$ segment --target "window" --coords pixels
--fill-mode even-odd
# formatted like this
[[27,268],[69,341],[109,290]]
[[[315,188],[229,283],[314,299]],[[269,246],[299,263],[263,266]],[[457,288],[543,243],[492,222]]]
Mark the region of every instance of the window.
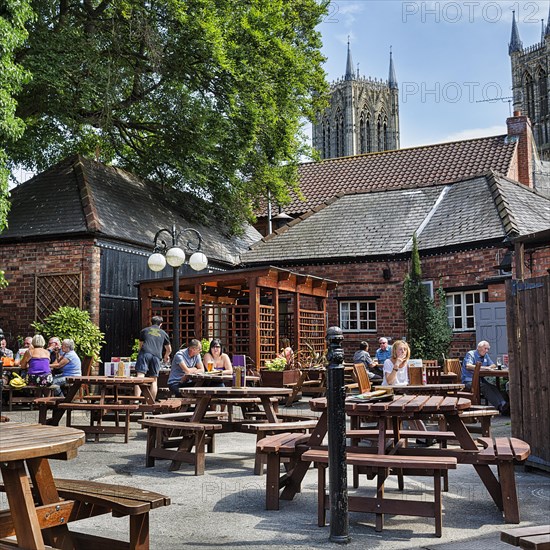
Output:
[[433,300],[434,296],[433,283],[433,281],[421,281],[421,285],[424,286],[426,292],[429,297]]
[[475,322],[474,308],[476,303],[483,303],[488,301],[488,290],[481,290],[479,291],[474,291],[454,293],[448,293],[446,296],[446,304],[449,323],[454,331],[464,331],[475,330],[476,327]]
[[373,301],[344,301],[340,303],[340,325],[343,331],[356,332],[376,332],[376,303]]

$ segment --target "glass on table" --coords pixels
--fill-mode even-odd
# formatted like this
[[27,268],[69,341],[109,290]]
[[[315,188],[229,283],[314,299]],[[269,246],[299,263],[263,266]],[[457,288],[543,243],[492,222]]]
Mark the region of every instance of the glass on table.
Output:
[[208,372],[212,372],[214,368],[214,362],[212,361],[208,361],[207,364],[207,370]]
[[498,370],[501,370],[502,366],[502,358],[499,354],[496,359],[496,365]]

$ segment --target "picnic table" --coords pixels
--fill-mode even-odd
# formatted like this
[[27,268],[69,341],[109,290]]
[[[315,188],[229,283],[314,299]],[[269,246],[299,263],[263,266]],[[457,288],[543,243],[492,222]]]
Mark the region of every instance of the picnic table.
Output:
[[303,368],[299,368],[300,374],[297,382],[293,384],[289,384],[286,386],[291,388],[292,392],[287,399],[285,406],[290,407],[298,397],[302,390],[306,390],[311,393],[321,395],[325,395],[326,391],[326,367],[305,367]]
[[[63,502],[57,491],[48,458],[68,460],[77,457],[77,450],[84,442],[85,434],[81,431],[73,428],[44,426],[39,424],[22,424],[11,422],[2,425],[1,432],[0,459],[0,468],[10,509],[10,515],[0,514],[0,538],[16,535],[19,547],[31,550],[44,548],[44,541],[41,529],[51,527],[54,535],[65,529],[59,518],[70,513],[70,503]],[[37,495],[40,497],[40,520],[34,501],[29,476]]]
[[[222,374],[214,372],[199,372],[199,373],[186,374],[186,378],[193,381],[195,387],[202,387],[207,383],[219,381],[223,382],[225,386],[231,386],[233,382],[233,374]],[[258,383],[260,379],[260,376],[246,375],[246,385],[254,385]]]
[[[3,482],[0,489],[6,492],[10,510],[0,512],[0,548],[23,548],[27,550],[45,550],[47,544],[57,548],[126,548],[130,550],[149,550],[149,510],[170,504],[170,499],[160,494],[131,487],[99,483],[94,481],[58,479],[53,477],[48,459],[74,459],[77,455],[77,449],[84,443],[85,435],[81,430],[65,427],[11,422],[1,426],[0,466]],[[129,542],[72,531],[67,524],[103,514],[111,514],[118,517],[129,516]],[[13,546],[13,540],[1,540],[15,535],[17,540]]]
[[464,389],[464,384],[458,383],[427,383],[429,384],[417,385],[399,385],[385,386],[383,385],[377,386],[377,389],[391,390],[394,394],[405,394],[428,395],[444,395],[457,392]]
[[[64,414],[67,413],[67,426],[71,425],[73,411],[86,411],[91,413],[90,425],[82,425],[76,426],[84,432],[94,434],[97,440],[100,434],[104,433],[117,434],[124,434],[126,443],[128,441],[130,416],[130,412],[146,412],[156,406],[150,387],[154,380],[154,378],[140,377],[79,376],[66,378],[70,386],[64,399],[51,402],[46,401],[39,404],[43,409],[40,419],[49,425],[58,425]],[[93,401],[88,398],[83,401],[75,400],[84,386],[93,386],[97,387],[99,392]],[[136,386],[141,387],[142,401],[139,405],[133,402],[137,399],[133,395],[133,391]],[[107,414],[114,414],[115,425],[105,426],[103,422]],[[50,405],[53,409],[51,419],[45,419],[46,414],[45,410]],[[125,391],[131,394],[125,395]]]

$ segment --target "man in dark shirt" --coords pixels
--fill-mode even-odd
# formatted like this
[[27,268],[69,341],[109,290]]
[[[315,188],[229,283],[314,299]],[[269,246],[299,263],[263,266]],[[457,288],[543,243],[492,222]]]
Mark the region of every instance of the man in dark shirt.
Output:
[[[160,328],[164,318],[155,315],[152,319],[152,326],[142,329],[139,339],[140,348],[136,363],[136,373],[137,377],[143,377],[147,376],[155,378],[150,391],[155,399],[158,389],[157,379],[159,374],[162,358],[164,357],[165,362],[169,362],[170,354],[172,350],[169,338],[166,332]],[[136,386],[136,392],[135,394],[138,398],[141,394],[140,388]]]
[[373,366],[373,360],[368,352],[369,346],[365,340],[360,343],[360,349],[355,352],[353,359],[353,363],[363,363],[367,369],[368,374],[370,381],[382,381],[382,376],[381,369]]

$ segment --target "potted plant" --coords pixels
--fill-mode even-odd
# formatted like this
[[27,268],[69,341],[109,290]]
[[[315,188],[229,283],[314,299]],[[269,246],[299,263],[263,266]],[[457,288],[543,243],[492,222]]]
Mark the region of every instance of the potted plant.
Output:
[[98,360],[102,345],[105,343],[104,339],[104,335],[100,330],[90,319],[89,313],[78,308],[70,307],[62,307],[50,315],[42,322],[36,322],[31,325],[37,333],[42,334],[46,340],[52,337],[57,337],[61,340],[71,338],[75,344],[75,350],[82,362],[82,371],[83,375],[90,374],[90,369],[94,362]]
[[286,359],[281,357],[278,357],[265,363],[265,367],[260,369],[260,382],[262,386],[271,387],[283,387],[286,385],[296,383],[300,375],[300,371],[297,369],[288,369]]

